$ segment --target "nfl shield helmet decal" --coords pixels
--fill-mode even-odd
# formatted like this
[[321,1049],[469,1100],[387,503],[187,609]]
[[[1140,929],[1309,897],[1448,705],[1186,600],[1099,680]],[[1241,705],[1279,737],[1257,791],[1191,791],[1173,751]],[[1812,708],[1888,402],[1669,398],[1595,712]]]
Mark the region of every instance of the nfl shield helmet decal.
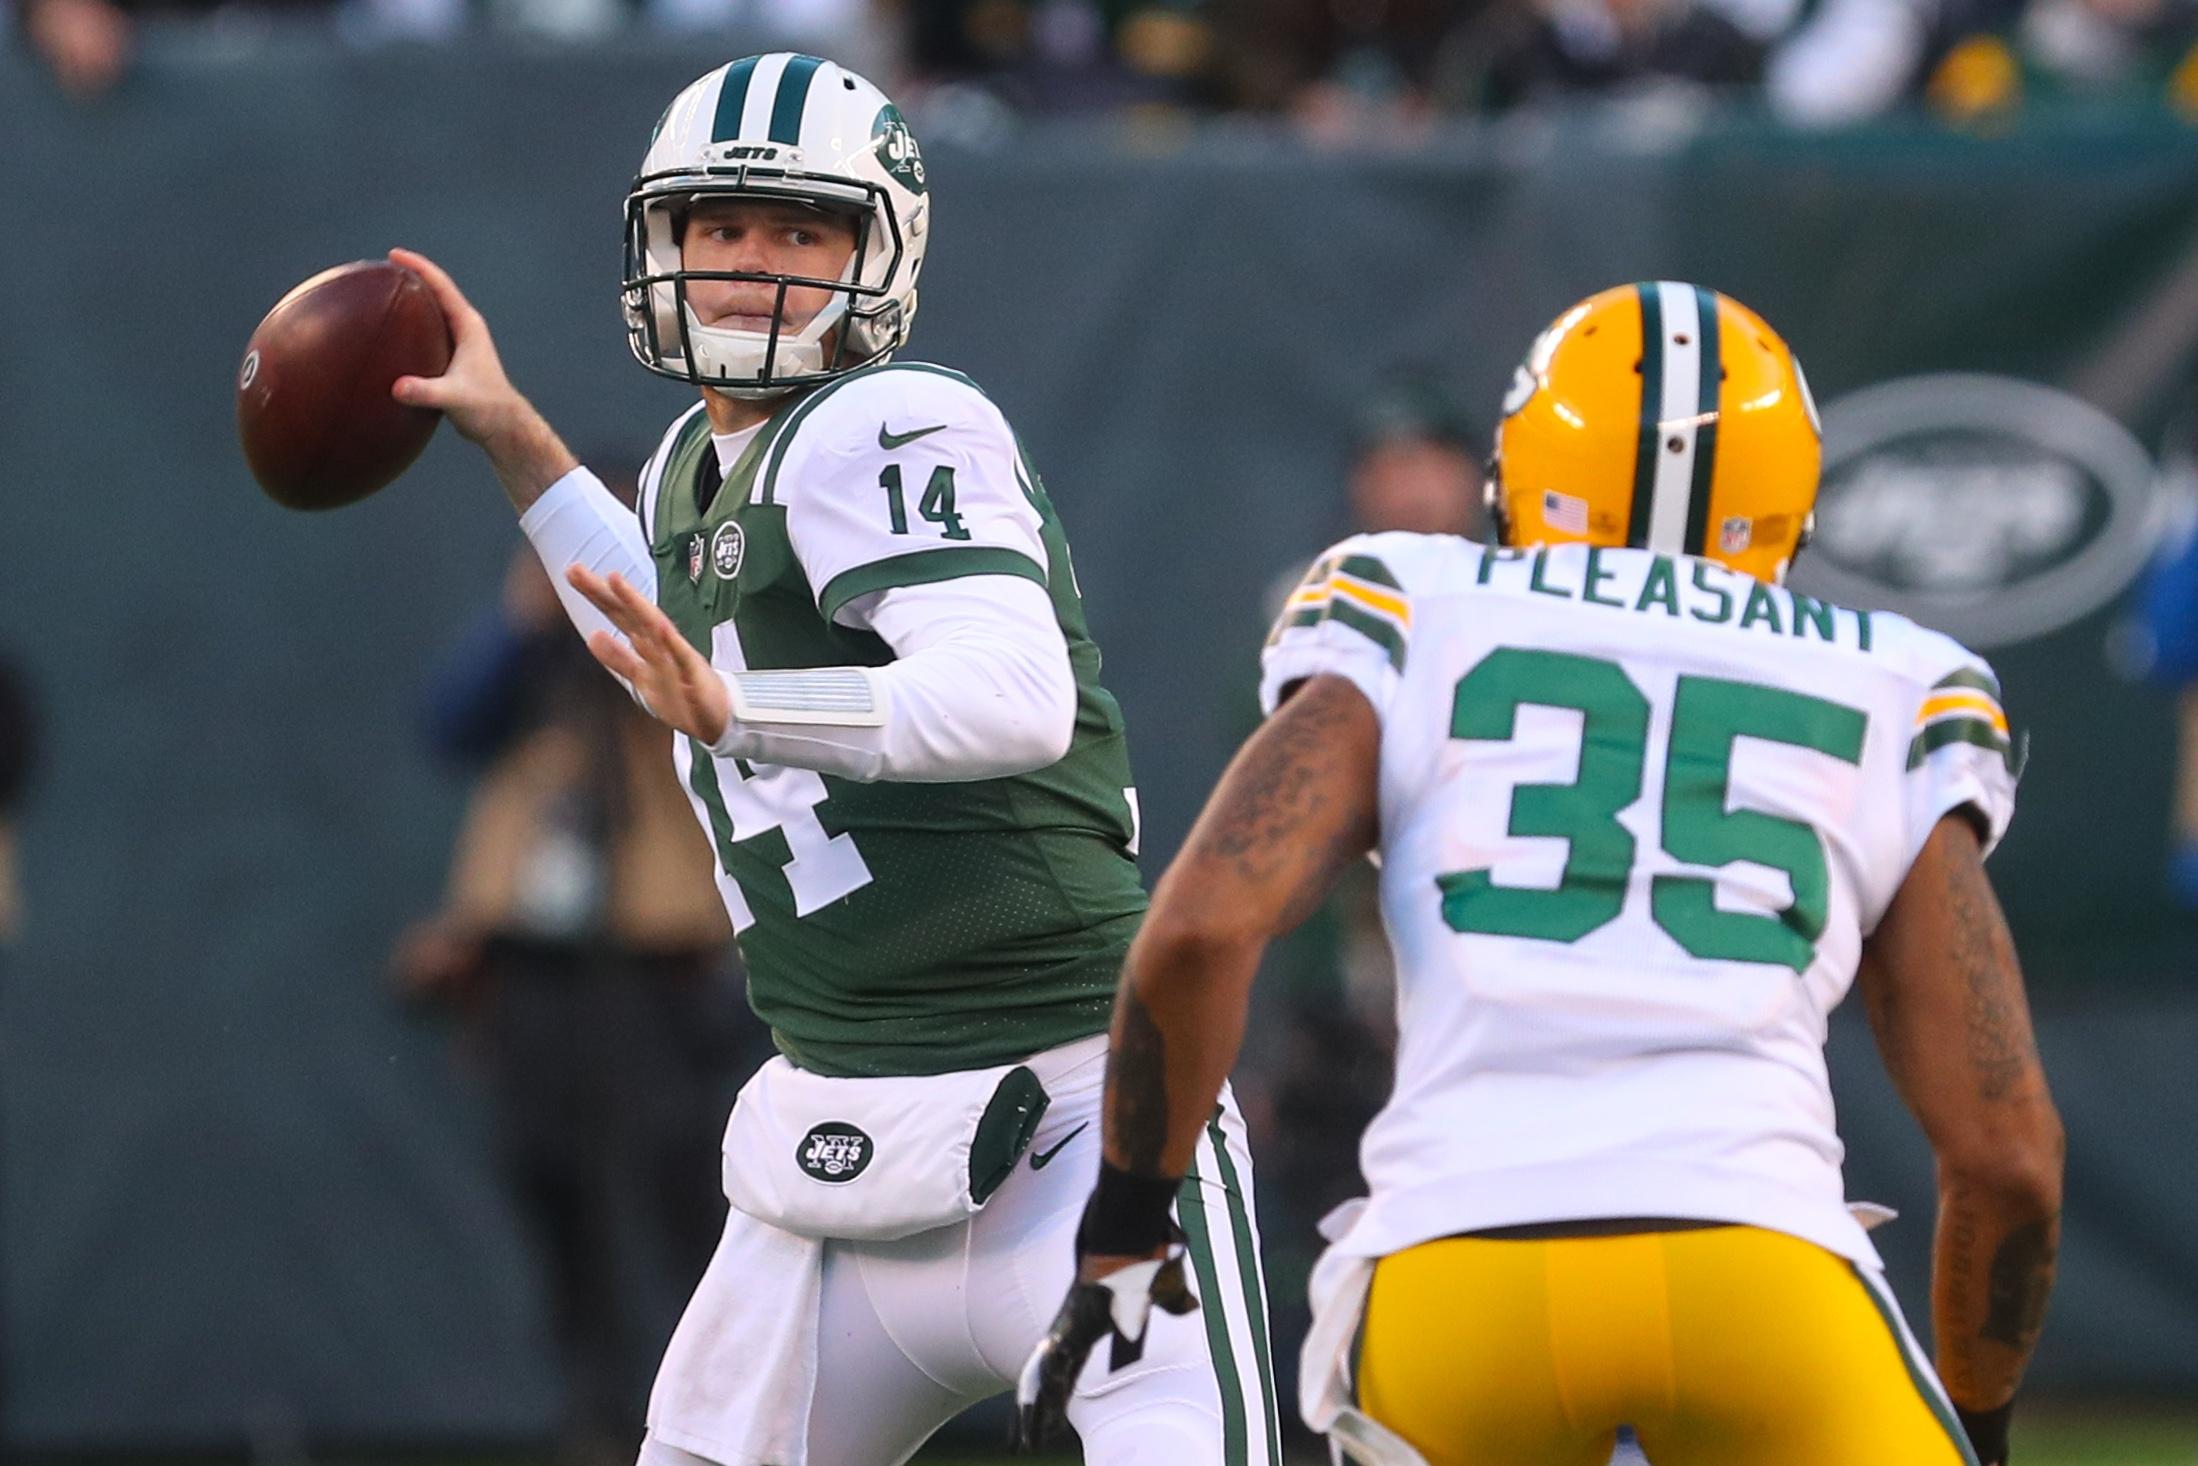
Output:
[[874,1143],[866,1133],[846,1122],[825,1122],[812,1128],[797,1146],[796,1161],[801,1170],[813,1179],[826,1184],[842,1184],[852,1181],[866,1169],[874,1155]]
[[731,580],[737,576],[744,559],[744,535],[738,522],[727,522],[718,529],[710,540],[710,561],[720,579]]

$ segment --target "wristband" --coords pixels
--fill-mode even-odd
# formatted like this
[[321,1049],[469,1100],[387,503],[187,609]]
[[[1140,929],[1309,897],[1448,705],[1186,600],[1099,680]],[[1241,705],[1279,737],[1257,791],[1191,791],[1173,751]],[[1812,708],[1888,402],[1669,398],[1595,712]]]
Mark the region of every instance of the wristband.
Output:
[[1181,1179],[1135,1175],[1121,1170],[1102,1159],[1097,1183],[1086,1206],[1077,1234],[1077,1256],[1143,1257],[1165,1246],[1172,1240],[1172,1209]]
[[1984,1411],[1972,1411],[1955,1404],[1955,1411],[1981,1466],[2006,1466],[2009,1456],[2009,1426],[2015,1401],[2011,1399],[1995,1409]]

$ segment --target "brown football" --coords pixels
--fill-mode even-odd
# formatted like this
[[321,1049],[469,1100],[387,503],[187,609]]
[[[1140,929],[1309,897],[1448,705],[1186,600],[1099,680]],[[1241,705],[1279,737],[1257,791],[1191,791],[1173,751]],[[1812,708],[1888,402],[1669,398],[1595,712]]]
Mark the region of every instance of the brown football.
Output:
[[399,404],[389,390],[400,375],[439,376],[451,361],[452,345],[445,319],[429,288],[413,273],[387,261],[360,261],[323,271],[285,294],[255,329],[240,367],[237,384],[237,430],[251,472],[269,496],[289,509],[333,509],[365,498],[394,480],[418,457],[441,420],[440,412]]

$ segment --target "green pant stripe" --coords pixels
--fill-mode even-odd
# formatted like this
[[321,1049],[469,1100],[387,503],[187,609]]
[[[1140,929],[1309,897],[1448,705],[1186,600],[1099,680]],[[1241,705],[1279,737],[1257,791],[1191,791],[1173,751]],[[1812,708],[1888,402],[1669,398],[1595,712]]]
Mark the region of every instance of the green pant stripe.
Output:
[[1211,1235],[1195,1157],[1178,1193],[1178,1215],[1194,1270],[1219,1392],[1223,1421],[1225,1466],[1249,1466],[1241,1382],[1223,1308]]
[[1880,1315],[1907,1370],[1912,1385],[1953,1443],[1964,1466],[1979,1466],[1966,1435],[1928,1365],[1919,1359],[1911,1346],[1908,1332],[1893,1303],[1861,1268],[1849,1259],[1848,1266]]
[[768,135],[772,141],[792,145],[799,145],[801,124],[811,81],[823,62],[812,56],[798,55],[789,59],[781,75],[775,95]]
[[1264,1287],[1256,1243],[1252,1234],[1248,1195],[1231,1160],[1217,1114],[1206,1127],[1217,1158],[1227,1196],[1240,1278],[1243,1286],[1260,1385],[1268,1442],[1268,1460],[1278,1466],[1282,1459],[1272,1356],[1264,1302]]

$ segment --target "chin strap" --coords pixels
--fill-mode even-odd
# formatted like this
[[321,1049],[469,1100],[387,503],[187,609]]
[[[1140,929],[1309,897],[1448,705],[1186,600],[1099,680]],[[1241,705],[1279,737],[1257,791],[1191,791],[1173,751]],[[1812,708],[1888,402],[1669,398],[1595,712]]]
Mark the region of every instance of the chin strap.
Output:
[[1501,466],[1500,458],[1492,453],[1484,465],[1483,499],[1497,546],[1507,546],[1510,538],[1510,524],[1503,500]]

